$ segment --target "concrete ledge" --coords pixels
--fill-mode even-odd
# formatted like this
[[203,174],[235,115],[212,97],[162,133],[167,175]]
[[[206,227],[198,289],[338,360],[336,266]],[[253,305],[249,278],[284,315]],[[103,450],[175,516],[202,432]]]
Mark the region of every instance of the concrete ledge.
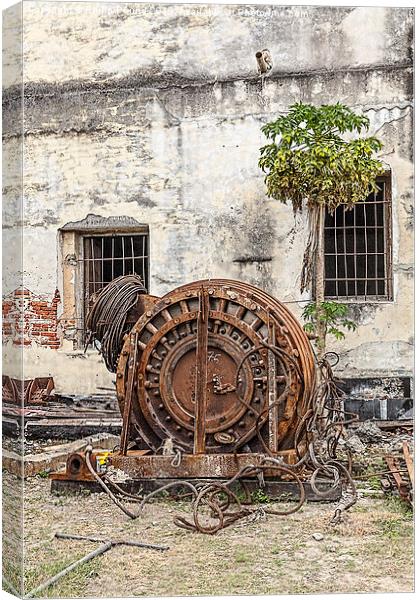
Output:
[[13,451],[3,450],[2,465],[4,469],[13,474],[24,478],[32,476],[44,471],[52,471],[56,470],[64,465],[69,454],[75,452],[84,450],[89,443],[95,448],[112,450],[119,442],[119,437],[108,433],[102,433],[96,435],[72,442],[49,447],[47,451],[36,454],[30,454],[23,457]]

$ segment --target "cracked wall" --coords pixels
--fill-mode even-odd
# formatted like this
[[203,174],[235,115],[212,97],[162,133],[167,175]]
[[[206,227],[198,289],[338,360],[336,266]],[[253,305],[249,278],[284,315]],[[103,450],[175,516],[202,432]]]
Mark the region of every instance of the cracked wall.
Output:
[[[262,174],[257,167],[260,146],[265,142],[260,127],[299,100],[317,104],[341,101],[370,116],[371,128],[385,143],[380,155],[392,170],[394,301],[356,305],[352,310],[359,327],[342,342],[329,344],[343,356],[339,367],[346,376],[412,375],[413,242],[412,73],[411,36],[413,13],[408,9],[371,8],[248,6],[164,6],[28,2],[24,3],[24,215],[14,211],[19,188],[18,175],[8,177],[5,192],[5,243],[14,243],[16,222],[24,226],[24,284],[32,293],[52,299],[57,288],[63,296],[63,279],[58,230],[68,222],[82,220],[89,214],[131,217],[150,226],[151,262],[151,294],[162,295],[177,286],[196,279],[214,277],[239,279],[257,285],[286,302],[299,318],[301,313],[299,282],[306,230],[305,214],[294,217],[289,207],[266,198]],[[112,378],[95,353],[81,354],[66,331],[66,316],[59,304],[58,313],[62,344],[56,351],[35,343],[25,348],[26,377],[54,375],[58,391],[69,393],[94,393],[98,387],[109,387]],[[12,52],[6,72],[4,99],[4,144],[9,162],[18,158],[21,146],[19,86],[14,73]],[[274,59],[273,73],[263,84],[256,74],[255,51],[268,46]]]

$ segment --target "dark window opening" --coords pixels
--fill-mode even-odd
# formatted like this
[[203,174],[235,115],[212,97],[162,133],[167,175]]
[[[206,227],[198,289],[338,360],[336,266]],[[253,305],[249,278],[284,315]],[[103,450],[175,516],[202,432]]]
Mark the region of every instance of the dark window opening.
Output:
[[332,299],[355,299],[366,300],[375,298],[388,300],[392,298],[391,243],[391,200],[390,177],[378,179],[377,184],[379,188],[375,193],[370,194],[364,202],[358,202],[353,209],[345,211],[343,206],[338,207],[332,215],[326,211],[325,220],[325,242],[324,253],[325,297]]
[[100,235],[84,236],[83,242],[84,290],[84,309],[86,317],[92,301],[92,296],[114,279],[123,275],[136,274],[140,276],[148,292],[149,288],[149,238],[148,234],[127,235]]

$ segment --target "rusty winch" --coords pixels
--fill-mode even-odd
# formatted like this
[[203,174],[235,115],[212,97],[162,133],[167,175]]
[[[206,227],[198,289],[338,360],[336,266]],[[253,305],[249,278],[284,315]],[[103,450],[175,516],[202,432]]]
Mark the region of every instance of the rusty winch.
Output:
[[281,455],[289,462],[296,462],[296,449],[306,441],[307,432],[300,431],[299,425],[309,406],[314,387],[315,365],[313,350],[305,332],[286,306],[262,290],[243,282],[221,279],[203,280],[182,286],[159,298],[147,295],[136,277],[130,276],[112,281],[96,299],[88,319],[92,333],[101,343],[101,350],[109,369],[116,372],[116,389],[123,422],[120,448],[110,456],[111,463],[134,478],[197,477],[229,477],[243,465],[254,463],[257,456]]

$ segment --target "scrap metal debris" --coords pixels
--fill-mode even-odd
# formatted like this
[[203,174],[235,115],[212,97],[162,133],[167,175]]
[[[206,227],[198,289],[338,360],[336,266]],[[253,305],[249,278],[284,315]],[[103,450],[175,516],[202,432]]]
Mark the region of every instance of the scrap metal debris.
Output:
[[397,493],[401,499],[409,505],[413,506],[414,471],[413,459],[409,449],[407,441],[403,441],[402,455],[389,454],[384,457],[389,470],[385,477],[381,481],[382,489],[386,492],[390,492]]
[[[117,506],[130,518],[137,519],[146,504],[154,497],[174,487],[185,487],[188,491],[187,495],[192,496],[192,518],[188,519],[179,514],[173,519],[176,525],[185,529],[206,534],[213,534],[245,518],[251,521],[260,517],[261,510],[268,515],[286,516],[298,511],[305,502],[305,491],[302,481],[309,480],[312,491],[320,497],[326,497],[339,486],[343,485],[343,492],[330,522],[335,525],[340,522],[342,513],[353,505],[357,499],[356,487],[351,475],[351,459],[349,453],[347,462],[338,459],[337,454],[338,443],[345,423],[354,420],[355,415],[343,415],[340,391],[333,376],[330,363],[325,357],[320,363],[321,382],[317,388],[312,400],[312,408],[302,421],[307,435],[311,434],[306,452],[301,455],[297,463],[291,465],[284,462],[282,458],[269,454],[254,465],[248,465],[239,469],[237,473],[226,482],[220,481],[193,483],[187,480],[177,480],[169,483],[142,497],[125,492],[107,473],[99,474],[92,463],[92,447],[86,448],[85,455],[86,464],[90,473]],[[283,509],[270,506],[254,507],[246,481],[252,478],[259,478],[263,484],[266,475],[279,477],[296,483],[299,497],[295,503]],[[133,511],[121,502],[122,498],[130,502],[136,502],[140,504],[138,511]],[[321,477],[330,481],[330,488],[322,492],[318,482]],[[241,491],[232,490],[235,486]]]
[[3,402],[20,406],[25,406],[42,404],[47,400],[54,398],[54,381],[52,377],[39,377],[32,379],[23,380],[23,381],[4,375],[2,377],[2,394]]

